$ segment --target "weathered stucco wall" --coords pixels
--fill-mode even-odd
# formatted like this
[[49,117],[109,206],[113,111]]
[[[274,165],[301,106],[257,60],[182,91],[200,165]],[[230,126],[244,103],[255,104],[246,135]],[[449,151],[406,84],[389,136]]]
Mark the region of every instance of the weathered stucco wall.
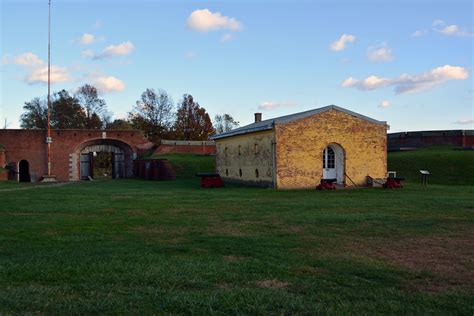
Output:
[[[387,138],[386,134],[387,126],[373,123],[351,115],[335,110],[331,110],[289,123],[275,126],[276,154],[277,170],[276,175],[277,187],[282,189],[303,188],[313,188],[317,185],[322,177],[323,168],[322,163],[324,150],[329,144],[334,143],[339,145],[343,148],[345,155],[345,173],[358,185],[366,185],[367,175],[376,178],[385,177],[387,169]],[[346,176],[345,181],[346,185],[354,185]]]
[[225,181],[238,182],[264,186],[273,186],[273,152],[272,148],[274,139],[274,130],[262,132],[252,133],[233,137],[218,139],[216,141],[216,167],[217,171]]

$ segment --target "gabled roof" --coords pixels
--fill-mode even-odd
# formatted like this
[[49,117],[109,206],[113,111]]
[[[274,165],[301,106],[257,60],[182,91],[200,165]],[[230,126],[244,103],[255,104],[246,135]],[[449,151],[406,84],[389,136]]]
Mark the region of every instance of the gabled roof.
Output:
[[261,131],[269,130],[273,129],[274,125],[279,124],[284,124],[308,117],[313,115],[331,110],[336,110],[347,114],[367,121],[375,124],[382,125],[387,125],[386,121],[379,121],[357,113],[335,105],[330,105],[320,108],[301,112],[279,117],[265,120],[247,125],[227,132],[211,136],[211,140],[229,137],[250,133]]

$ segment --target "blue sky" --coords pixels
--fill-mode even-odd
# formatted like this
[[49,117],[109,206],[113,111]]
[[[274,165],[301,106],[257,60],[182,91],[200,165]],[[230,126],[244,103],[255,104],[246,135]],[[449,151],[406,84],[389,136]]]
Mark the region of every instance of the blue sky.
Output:
[[[97,85],[115,118],[124,118],[146,88],[165,89],[177,103],[184,93],[190,93],[211,115],[229,113],[243,125],[253,122],[253,112],[262,112],[264,119],[333,104],[388,122],[392,132],[429,129],[473,129],[473,123],[473,2],[424,0],[402,1],[184,1],[80,1],[52,0],[52,37],[53,91],[64,89],[71,91],[85,83]],[[47,93],[44,72],[47,59],[47,0],[26,1],[1,0],[1,64],[0,117],[2,124],[6,117],[10,128],[18,128],[24,102]]]

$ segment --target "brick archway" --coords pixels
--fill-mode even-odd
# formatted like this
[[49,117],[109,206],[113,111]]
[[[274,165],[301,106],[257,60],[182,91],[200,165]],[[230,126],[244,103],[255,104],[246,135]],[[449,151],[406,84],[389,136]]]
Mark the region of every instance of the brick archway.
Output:
[[[152,148],[155,145],[146,139],[141,131],[133,130],[84,130],[73,129],[69,130],[52,130],[52,137],[53,141],[51,147],[52,174],[55,175],[58,181],[79,181],[79,152],[88,146],[96,146],[105,145],[116,146],[126,153],[128,165],[125,172],[126,176],[129,177],[133,175],[132,161],[140,154]],[[46,145],[45,141],[47,134],[46,130],[7,130],[0,130],[0,144],[4,146],[6,164],[12,163],[16,165],[21,160],[27,160],[29,164],[29,169],[33,182],[35,178],[39,180],[47,173],[47,158]]]
[[70,168],[70,178],[74,181],[87,179],[91,174],[91,167],[90,159],[87,163],[87,156],[92,157],[92,153],[99,152],[103,152],[112,153],[116,157],[113,163],[113,170],[115,170],[111,178],[127,178],[133,176],[133,161],[136,157],[136,153],[133,152],[133,148],[128,144],[122,141],[115,139],[94,139],[83,142],[77,146],[75,151],[72,155],[72,161]]

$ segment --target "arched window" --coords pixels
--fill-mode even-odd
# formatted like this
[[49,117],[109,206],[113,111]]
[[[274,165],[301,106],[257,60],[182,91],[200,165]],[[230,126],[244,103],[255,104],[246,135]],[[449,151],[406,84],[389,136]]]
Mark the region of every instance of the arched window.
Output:
[[242,169],[239,169],[239,176],[242,177]]
[[241,155],[241,145],[239,145],[238,148],[238,155]]
[[228,170],[227,168],[225,174],[226,172],[226,176],[228,176],[229,173]]
[[259,173],[258,169],[255,169],[255,177],[258,178],[259,178]]
[[323,155],[323,168],[335,168],[335,157],[334,150],[329,146],[324,150]]

